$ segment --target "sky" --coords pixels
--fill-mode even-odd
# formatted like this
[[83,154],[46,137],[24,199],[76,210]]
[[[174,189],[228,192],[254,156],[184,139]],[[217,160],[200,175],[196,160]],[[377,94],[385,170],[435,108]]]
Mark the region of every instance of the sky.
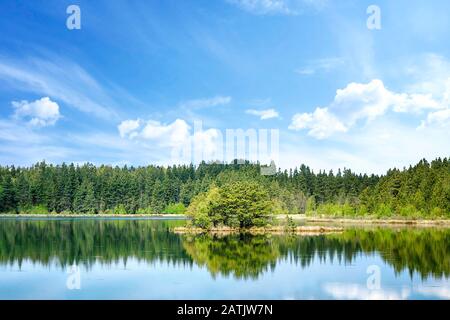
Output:
[[[423,1],[385,0],[163,0],[68,1],[60,0],[11,1],[0,0],[0,165],[27,166],[42,160],[56,164],[64,162],[118,165],[168,165],[203,160],[229,160],[238,155],[238,149],[227,149],[227,131],[241,129],[264,138],[263,132],[277,133],[276,145],[271,141],[272,155],[265,157],[248,147],[247,156],[265,163],[269,157],[276,158],[276,165],[286,170],[306,163],[315,170],[349,168],[357,172],[383,174],[388,168],[409,166],[424,158],[450,157],[450,2],[446,0]],[[67,8],[76,4],[80,11],[79,20],[75,12]]]

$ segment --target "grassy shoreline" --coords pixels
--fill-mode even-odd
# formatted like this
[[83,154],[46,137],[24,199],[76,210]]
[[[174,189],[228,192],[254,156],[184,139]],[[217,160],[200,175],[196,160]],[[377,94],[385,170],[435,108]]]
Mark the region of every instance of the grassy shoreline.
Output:
[[246,233],[255,235],[258,234],[283,234],[310,235],[317,235],[333,233],[338,233],[344,231],[344,227],[310,226],[298,226],[294,227],[278,226],[271,226],[267,227],[255,227],[243,229],[228,227],[220,227],[205,229],[194,227],[175,227],[172,231],[178,234],[201,234],[205,233],[212,234],[218,234],[223,235],[237,233]]
[[151,218],[153,217],[170,218],[174,218],[187,219],[188,217],[183,214],[0,214],[0,218],[4,217],[7,218],[19,218],[21,217],[28,218],[76,218],[80,217],[87,218],[97,218],[95,217],[104,218],[140,218],[147,217]]
[[[300,221],[308,223],[326,223],[349,224],[372,225],[409,225],[428,226],[439,225],[450,226],[450,219],[421,219],[401,218],[397,217],[391,218],[380,218],[370,217],[352,218],[332,217],[308,216],[297,214],[287,216],[296,221]],[[0,218],[166,218],[189,219],[188,215],[182,214],[0,214]],[[287,215],[274,215],[274,218],[278,220],[285,220]]]
[[[401,218],[397,217],[389,218],[364,217],[358,218],[327,217],[298,215],[287,215],[291,218],[296,221],[303,221],[309,223],[327,223],[350,224],[373,225],[406,225],[429,226],[437,225],[441,226],[443,225],[450,226],[450,219],[423,219]],[[283,220],[287,219],[285,215],[283,216],[277,216],[277,219]]]

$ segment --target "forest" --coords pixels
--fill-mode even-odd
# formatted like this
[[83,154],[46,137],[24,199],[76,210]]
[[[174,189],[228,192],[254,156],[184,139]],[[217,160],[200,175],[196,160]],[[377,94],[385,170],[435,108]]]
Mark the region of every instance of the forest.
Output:
[[[133,166],[114,167],[105,165],[97,166],[90,164],[79,165],[69,164],[54,165],[41,162],[29,167],[0,166],[0,212],[12,214],[142,214],[181,213],[198,208],[202,201],[215,192],[223,195],[222,199],[231,203],[247,196],[250,202],[256,195],[263,198],[263,203],[255,203],[254,209],[265,214],[299,214],[344,217],[370,216],[377,217],[450,218],[450,162],[448,158],[439,158],[429,162],[425,159],[413,166],[401,169],[391,169],[381,176],[354,173],[349,169],[315,172],[305,165],[289,170],[280,170],[273,176],[260,175],[261,168],[260,164],[233,162],[229,164],[205,163],[194,165],[131,167]],[[239,188],[243,188],[249,192],[242,193]]]

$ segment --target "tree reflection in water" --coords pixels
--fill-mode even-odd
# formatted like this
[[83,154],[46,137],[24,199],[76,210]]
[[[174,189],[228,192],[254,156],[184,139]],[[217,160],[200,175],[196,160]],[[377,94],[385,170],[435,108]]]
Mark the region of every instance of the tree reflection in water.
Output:
[[212,276],[222,275],[240,278],[256,278],[263,273],[274,269],[280,260],[284,260],[304,268],[309,267],[315,260],[351,263],[359,254],[377,254],[398,273],[407,270],[411,275],[417,271],[423,278],[430,277],[441,278],[450,276],[450,229],[427,228],[423,229],[404,228],[400,229],[384,228],[365,229],[357,228],[350,229],[340,234],[301,237],[297,236],[264,235],[254,236],[241,234],[224,236],[202,235],[193,236],[173,234],[169,228],[185,223],[181,221],[149,220],[120,220],[94,219],[50,220],[1,219],[0,224],[0,264],[4,265],[16,263],[20,266],[25,260],[46,265],[57,265],[63,267],[74,264],[84,265],[88,268],[95,263],[108,265],[120,262],[126,263],[131,258],[148,263],[155,262],[165,262],[177,266],[191,266],[195,264],[206,267]]
[[245,234],[221,236],[204,234],[193,236],[185,236],[183,239],[183,245],[186,251],[195,262],[201,266],[206,266],[214,278],[217,274],[226,275],[233,275],[237,278],[257,278],[259,274],[270,269],[275,270],[276,262],[280,255],[278,241],[270,236],[259,235],[253,236]]

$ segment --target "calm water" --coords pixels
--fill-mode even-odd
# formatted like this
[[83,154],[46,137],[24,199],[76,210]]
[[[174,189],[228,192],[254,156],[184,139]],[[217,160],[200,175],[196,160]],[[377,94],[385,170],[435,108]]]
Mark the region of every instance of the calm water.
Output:
[[254,236],[238,235],[222,237],[202,236],[183,236],[172,233],[169,229],[185,222],[172,220],[126,219],[12,219],[0,218],[0,299],[450,299],[450,229],[424,229],[354,228],[339,234],[312,237],[286,236]]

